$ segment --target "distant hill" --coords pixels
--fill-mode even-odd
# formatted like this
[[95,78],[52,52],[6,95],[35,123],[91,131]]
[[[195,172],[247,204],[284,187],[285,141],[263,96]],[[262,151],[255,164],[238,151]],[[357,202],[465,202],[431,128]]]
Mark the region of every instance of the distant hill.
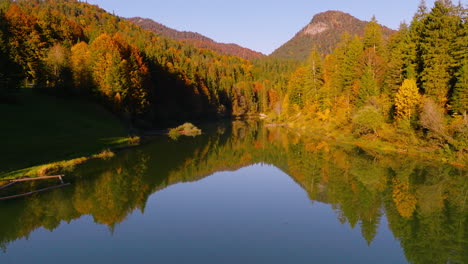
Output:
[[[308,56],[314,45],[316,45],[320,53],[330,54],[339,42],[342,35],[347,32],[353,35],[355,34],[361,36],[364,34],[364,29],[368,22],[360,20],[346,13],[339,11],[328,11],[318,14],[313,17],[312,21],[301,30],[290,40],[274,51],[270,56],[276,58],[303,60]],[[395,31],[387,27],[383,26],[383,35],[385,39]]]
[[139,17],[128,18],[128,20],[145,29],[149,30],[155,33],[172,39],[179,40],[192,45],[199,48],[209,49],[221,54],[225,55],[236,56],[241,57],[247,59],[255,59],[265,57],[265,55],[259,52],[254,51],[247,48],[242,47],[236,44],[231,44],[219,43],[207,37],[195,32],[180,31],[173,29],[154,21],[153,20]]

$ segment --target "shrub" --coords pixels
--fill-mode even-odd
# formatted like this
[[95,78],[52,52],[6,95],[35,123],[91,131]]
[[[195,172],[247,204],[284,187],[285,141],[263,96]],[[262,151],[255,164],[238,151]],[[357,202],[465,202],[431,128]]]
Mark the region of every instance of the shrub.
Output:
[[115,156],[115,153],[108,149],[106,149],[100,152],[100,153],[93,156],[93,158],[97,158],[106,160],[111,158]]
[[377,130],[381,128],[384,123],[384,118],[382,114],[379,110],[372,106],[366,106],[357,112],[353,119],[354,129],[355,133],[361,135],[371,133],[378,135]]
[[169,131],[168,135],[173,139],[177,139],[178,137],[182,135],[195,137],[196,136],[201,135],[202,131],[191,123],[184,123],[184,124],[175,128],[171,128]]
[[131,145],[139,145],[141,140],[142,139],[138,136],[132,136],[128,138],[128,143]]
[[449,134],[453,136],[454,140],[454,146],[456,150],[467,151],[468,149],[468,119],[467,115],[456,115],[452,121],[450,126],[449,129]]
[[447,139],[448,135],[447,135],[444,123],[444,113],[431,99],[427,98],[423,100],[420,116],[420,123],[423,128],[427,129],[428,135],[443,141]]

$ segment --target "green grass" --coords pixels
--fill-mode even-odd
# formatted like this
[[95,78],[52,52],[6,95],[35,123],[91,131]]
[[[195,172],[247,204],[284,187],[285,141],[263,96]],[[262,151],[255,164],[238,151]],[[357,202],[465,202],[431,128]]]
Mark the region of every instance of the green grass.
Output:
[[92,155],[87,157],[82,157],[76,158],[69,160],[59,161],[41,165],[26,168],[5,173],[0,174],[0,179],[6,180],[29,177],[42,176],[51,175],[55,175],[60,173],[64,173],[68,171],[72,171],[77,165],[84,163],[91,159],[108,159],[113,158],[115,154],[111,151],[107,149],[97,154]]
[[85,156],[90,156],[108,148],[124,144],[128,141],[126,132],[119,120],[99,105],[76,98],[61,98],[34,92],[30,89],[22,89],[18,95],[19,104],[0,104],[1,119],[0,124],[0,151],[1,155],[0,164],[0,178],[4,177],[6,173],[43,164],[66,160],[70,160]]

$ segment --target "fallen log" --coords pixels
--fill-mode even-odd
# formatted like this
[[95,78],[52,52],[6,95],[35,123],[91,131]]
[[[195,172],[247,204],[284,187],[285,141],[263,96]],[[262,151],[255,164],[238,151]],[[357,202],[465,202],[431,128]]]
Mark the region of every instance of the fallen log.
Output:
[[18,179],[8,180],[10,183],[23,182],[28,181],[39,180],[46,179],[59,178],[60,180],[66,175],[54,175],[50,176],[44,176],[32,178],[22,178]]
[[23,197],[46,191],[61,188],[70,185],[70,183],[64,183],[59,185],[58,185],[41,189],[34,191],[29,192],[21,194],[4,197],[0,197],[0,201],[2,200],[6,200],[11,199]]

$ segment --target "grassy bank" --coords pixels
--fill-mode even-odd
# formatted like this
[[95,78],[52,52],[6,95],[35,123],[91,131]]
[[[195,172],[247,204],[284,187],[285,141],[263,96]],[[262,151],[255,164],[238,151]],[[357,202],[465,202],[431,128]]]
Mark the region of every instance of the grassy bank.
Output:
[[353,134],[351,128],[347,127],[337,128],[332,124],[323,122],[316,120],[310,120],[306,121],[299,119],[292,122],[284,122],[282,125],[287,127],[296,133],[302,136],[310,137],[315,140],[333,142],[340,144],[354,145],[367,150],[383,154],[388,153],[395,153],[420,158],[426,160],[431,160],[437,162],[447,163],[459,167],[468,168],[468,155],[464,152],[453,153],[449,150],[430,143],[415,137],[408,137],[405,135],[398,135],[398,131],[393,131],[389,128],[385,129],[378,134],[371,134],[359,136]]
[[11,104],[0,104],[0,112],[2,116],[0,128],[0,138],[4,140],[1,144],[0,178],[4,177],[10,172],[33,167],[43,164],[56,163],[55,161],[79,159],[83,157],[90,157],[107,149],[128,143],[127,134],[119,120],[99,105],[76,98],[62,98],[38,93],[30,89],[21,89],[17,97],[17,103]]

